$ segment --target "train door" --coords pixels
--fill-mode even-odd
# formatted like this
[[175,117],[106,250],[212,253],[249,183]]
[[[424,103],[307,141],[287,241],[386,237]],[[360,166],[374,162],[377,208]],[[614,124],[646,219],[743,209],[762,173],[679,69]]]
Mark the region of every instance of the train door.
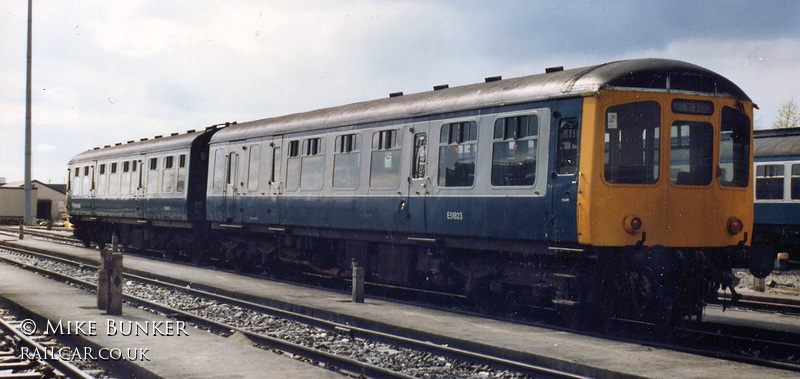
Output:
[[427,123],[415,124],[411,129],[412,133],[411,150],[411,163],[409,171],[407,199],[405,206],[405,211],[409,224],[409,231],[413,233],[424,233],[427,231],[426,222],[426,201],[429,190],[430,183],[428,167],[429,131],[429,124]]
[[[86,169],[85,167],[85,172],[88,176],[88,178],[84,178],[84,185],[87,190],[83,193],[86,193],[89,200],[89,205],[91,210],[91,214],[96,214],[95,208],[96,210],[97,181],[96,172],[97,162],[95,159]],[[88,179],[88,182],[85,180]]]
[[268,146],[269,163],[270,167],[267,171],[269,172],[269,196],[267,216],[267,223],[276,224],[280,224],[280,204],[278,198],[283,192],[283,181],[282,177],[283,157],[282,147],[283,143],[283,136],[276,136]]
[[577,241],[576,210],[577,203],[578,163],[579,126],[578,118],[554,118],[558,125],[554,138],[555,146],[550,152],[555,157],[551,173],[551,187],[549,193],[551,201],[551,212],[548,230],[548,239],[552,241]]
[[226,157],[225,180],[222,197],[223,201],[224,219],[229,222],[236,220],[239,213],[237,210],[238,187],[238,182],[240,173],[239,166],[240,155],[233,147]]
[[136,210],[136,214],[139,219],[145,219],[145,191],[144,182],[145,184],[144,155],[140,158],[142,159],[134,160],[132,169],[133,171],[131,184],[134,201],[134,205]]

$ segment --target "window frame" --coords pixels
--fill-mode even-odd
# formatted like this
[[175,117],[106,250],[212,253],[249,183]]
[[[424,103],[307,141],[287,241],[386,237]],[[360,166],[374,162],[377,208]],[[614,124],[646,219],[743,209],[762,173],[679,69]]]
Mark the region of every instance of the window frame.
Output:
[[[492,123],[491,146],[492,144],[491,157],[489,171],[489,183],[492,189],[501,190],[526,189],[536,187],[540,176],[539,171],[539,164],[541,159],[542,139],[542,128],[543,118],[537,110],[532,112],[506,114],[501,114],[494,118]],[[534,170],[534,179],[532,184],[528,185],[497,185],[492,182],[494,173],[495,153],[495,144],[506,144],[512,141],[535,141],[536,147]],[[519,127],[516,129],[513,137],[508,136],[508,127],[506,124],[502,129],[502,134],[498,139],[497,134],[498,121],[513,118],[529,117],[529,121],[531,116],[535,116],[537,120],[536,125],[536,134],[532,134],[528,133],[525,137],[517,138]]]
[[[350,132],[335,136],[334,141],[334,150],[332,166],[331,188],[336,191],[353,191],[359,189],[361,178],[361,133],[355,132]],[[337,162],[343,155],[355,160],[355,177],[352,186],[337,186],[337,168],[341,169],[342,165],[337,165]],[[347,183],[347,181],[342,181],[342,183]]]

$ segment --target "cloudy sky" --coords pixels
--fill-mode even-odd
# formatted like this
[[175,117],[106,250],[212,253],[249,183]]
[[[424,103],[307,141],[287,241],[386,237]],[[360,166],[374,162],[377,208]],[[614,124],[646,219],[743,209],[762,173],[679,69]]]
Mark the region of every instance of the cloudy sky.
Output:
[[[780,105],[788,99],[800,100],[800,2],[794,1],[463,1],[200,1],[173,0],[79,1],[38,0],[34,1],[33,82],[33,177],[45,182],[64,183],[67,161],[79,152],[99,146],[192,129],[229,121],[245,121],[384,97],[399,90],[408,93],[427,91],[437,84],[463,85],[482,81],[484,77],[500,75],[506,78],[539,73],[551,65],[572,68],[631,58],[658,57],[682,60],[704,66],[735,81],[760,107],[755,116],[756,128],[770,128]],[[0,7],[0,176],[10,181],[23,180],[25,104],[26,1],[3,1]]]

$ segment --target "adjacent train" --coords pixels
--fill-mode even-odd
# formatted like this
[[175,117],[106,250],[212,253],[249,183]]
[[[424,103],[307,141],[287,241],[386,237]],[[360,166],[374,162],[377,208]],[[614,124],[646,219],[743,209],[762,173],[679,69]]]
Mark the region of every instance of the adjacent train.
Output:
[[[800,128],[757,130],[754,134],[755,180],[754,229],[754,245],[770,253],[767,257],[774,258],[776,252],[789,252],[793,260],[800,260]],[[765,268],[772,263],[767,260],[764,265]]]
[[513,79],[487,78],[486,82],[407,95],[396,93],[387,98],[138,141],[85,151],[70,160],[69,212],[77,236],[87,242],[105,243],[116,233],[126,247],[158,250],[171,257],[182,255],[198,261],[213,259],[241,268],[267,271],[299,270],[346,278],[353,259],[366,268],[368,281],[466,295],[482,306],[513,304],[556,308],[578,326],[620,316],[667,324],[685,317],[701,317],[704,301],[731,282],[731,267],[747,263],[753,218],[752,101],[739,87],[724,77],[693,64],[673,60],[643,59],[614,62],[576,69],[549,68],[546,73]]

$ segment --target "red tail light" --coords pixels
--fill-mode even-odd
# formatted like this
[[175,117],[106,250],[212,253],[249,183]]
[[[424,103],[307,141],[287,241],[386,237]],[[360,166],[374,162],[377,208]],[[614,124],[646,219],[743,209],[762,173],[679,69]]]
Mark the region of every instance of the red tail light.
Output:
[[637,233],[642,229],[643,223],[639,217],[631,215],[629,215],[624,218],[623,222],[623,226],[625,230],[629,233],[633,234]]
[[738,234],[739,233],[744,229],[744,225],[742,221],[737,217],[734,216],[729,218],[727,225],[727,230],[729,234],[734,235]]

